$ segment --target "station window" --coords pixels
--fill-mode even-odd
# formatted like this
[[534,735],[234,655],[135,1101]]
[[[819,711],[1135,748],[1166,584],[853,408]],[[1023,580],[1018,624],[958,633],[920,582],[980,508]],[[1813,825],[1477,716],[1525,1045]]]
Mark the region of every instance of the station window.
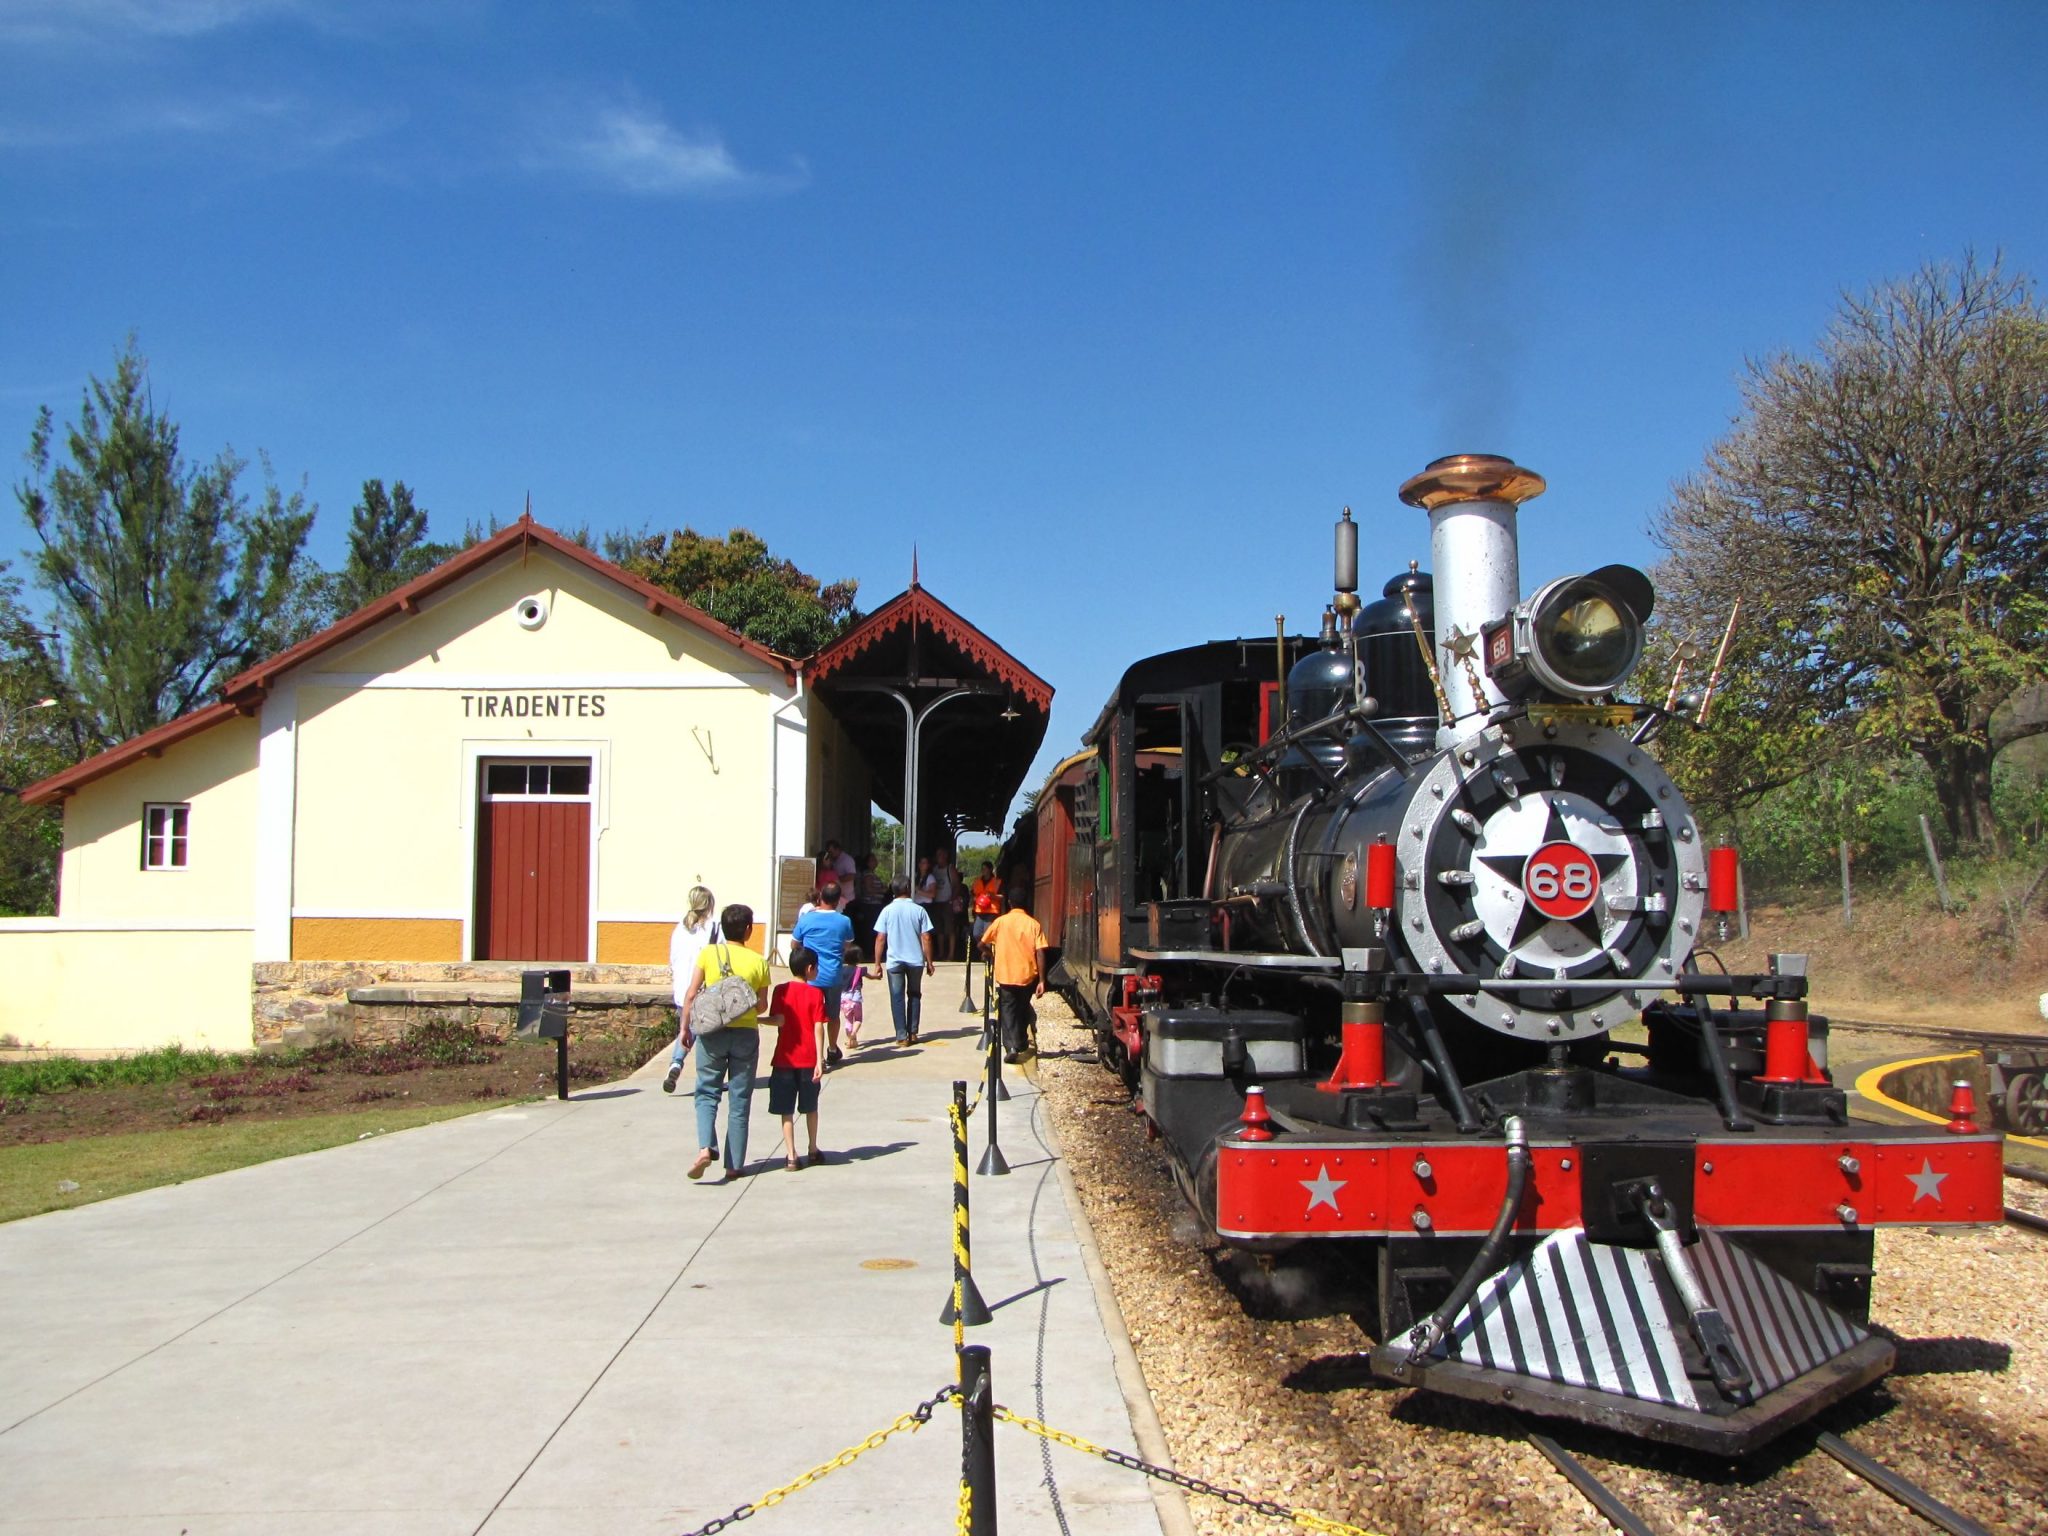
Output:
[[490,761],[483,764],[484,791],[486,798],[587,797],[590,792],[591,767],[588,760],[552,760],[533,762]]
[[189,804],[153,804],[145,804],[143,818],[142,866],[143,870],[182,870],[187,866],[189,837]]

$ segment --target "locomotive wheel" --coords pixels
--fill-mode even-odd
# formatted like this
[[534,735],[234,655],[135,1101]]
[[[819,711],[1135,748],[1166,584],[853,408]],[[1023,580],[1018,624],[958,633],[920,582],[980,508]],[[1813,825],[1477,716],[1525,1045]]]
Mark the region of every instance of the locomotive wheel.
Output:
[[2013,1076],[2008,1083],[2005,1104],[2007,1121],[2012,1129],[2023,1134],[2036,1135],[2048,1133],[2048,1090],[2039,1074],[2025,1073]]

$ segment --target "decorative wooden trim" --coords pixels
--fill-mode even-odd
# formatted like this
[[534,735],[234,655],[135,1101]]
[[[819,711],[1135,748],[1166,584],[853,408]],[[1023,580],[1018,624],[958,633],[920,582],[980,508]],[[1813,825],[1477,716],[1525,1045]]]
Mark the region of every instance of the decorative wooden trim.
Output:
[[812,686],[829,680],[886,638],[902,630],[923,625],[955,647],[992,679],[1013,688],[1024,702],[1041,711],[1049,711],[1053,689],[974,625],[920,586],[914,586],[876,610],[851,631],[811,659],[805,666],[806,679]]

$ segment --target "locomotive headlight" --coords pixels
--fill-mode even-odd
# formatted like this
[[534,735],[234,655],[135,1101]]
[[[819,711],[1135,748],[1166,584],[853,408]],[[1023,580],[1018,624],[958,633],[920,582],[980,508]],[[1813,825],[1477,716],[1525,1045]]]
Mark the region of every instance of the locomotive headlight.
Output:
[[1648,579],[1631,567],[1615,565],[1588,574],[1558,578],[1538,590],[1501,623],[1488,627],[1485,636],[1487,666],[1496,683],[1512,697],[1539,689],[1570,698],[1590,699],[1619,689],[1639,662],[1654,594]]

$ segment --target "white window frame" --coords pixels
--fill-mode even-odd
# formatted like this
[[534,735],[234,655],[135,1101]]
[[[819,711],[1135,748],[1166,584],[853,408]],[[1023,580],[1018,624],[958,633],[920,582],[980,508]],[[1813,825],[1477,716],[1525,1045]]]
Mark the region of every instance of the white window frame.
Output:
[[[144,802],[141,821],[141,868],[143,872],[184,872],[190,868],[190,802]],[[152,831],[152,820],[159,813],[165,813],[161,831]],[[153,844],[160,844],[158,860],[151,857]],[[179,850],[185,855],[182,862],[173,856]]]

